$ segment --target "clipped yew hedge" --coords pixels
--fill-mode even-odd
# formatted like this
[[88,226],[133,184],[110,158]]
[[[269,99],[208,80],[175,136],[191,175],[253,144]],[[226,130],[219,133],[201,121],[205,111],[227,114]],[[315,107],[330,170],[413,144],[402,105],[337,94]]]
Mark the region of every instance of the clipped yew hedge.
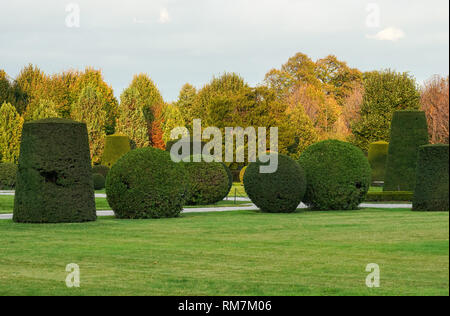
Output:
[[278,170],[274,173],[260,173],[260,166],[269,164],[259,161],[250,163],[245,172],[243,180],[245,190],[248,196],[255,205],[263,212],[276,213],[290,213],[296,211],[305,194],[306,186],[306,176],[301,166],[289,157],[284,155],[278,154]]
[[365,199],[371,184],[371,170],[369,162],[362,151],[352,144],[336,140],[326,140],[312,145],[305,150],[300,157],[299,162],[306,173],[307,183],[307,188],[304,201],[307,205],[313,209],[320,210],[355,210]]
[[420,146],[428,144],[429,140],[429,136],[427,126],[427,120],[424,111],[398,111],[394,113],[391,125],[391,130],[390,141],[386,166],[386,171],[384,187],[384,191],[414,191],[415,187],[418,151]]
[[110,168],[117,162],[120,158],[131,150],[130,140],[127,136],[117,135],[110,135],[106,137],[104,150],[102,158],[101,164]]
[[40,223],[83,222],[96,220],[96,212],[89,144],[86,124],[64,119],[57,119],[53,118],[25,123],[23,128],[16,188],[13,218],[15,222]]
[[155,148],[143,148],[134,150],[126,154],[115,163],[111,169],[106,180],[106,189],[107,199],[117,218],[124,219],[141,219],[177,217],[182,210],[186,200],[186,194],[188,189],[187,174],[183,163],[176,163],[172,161],[169,153]]
[[372,182],[380,182],[384,181],[385,177],[386,161],[389,147],[389,143],[384,141],[378,141],[380,142],[375,142],[369,145],[368,158],[372,171]]
[[418,211],[449,211],[449,145],[438,144],[440,145],[429,145],[420,147],[418,158],[416,180],[416,187],[413,200],[413,210]]
[[16,185],[16,183],[17,165],[13,163],[0,163],[0,190],[14,190]]

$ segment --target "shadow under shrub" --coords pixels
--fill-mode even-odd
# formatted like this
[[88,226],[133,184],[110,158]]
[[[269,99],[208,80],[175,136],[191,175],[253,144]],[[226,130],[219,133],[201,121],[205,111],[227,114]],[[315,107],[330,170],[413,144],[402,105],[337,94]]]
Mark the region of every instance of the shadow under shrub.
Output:
[[186,199],[186,194],[188,189],[187,174],[185,168],[184,163],[176,163],[172,161],[169,153],[155,148],[144,148],[134,150],[126,154],[115,163],[111,169],[106,180],[106,189],[107,199],[117,218],[124,219],[140,219],[177,217],[182,210]]
[[358,148],[352,144],[336,140],[327,140],[314,144],[307,148],[300,157],[299,162],[306,174],[307,182],[307,188],[304,201],[307,205],[313,209],[320,210],[353,210],[358,208],[359,204],[364,201],[370,187],[371,179],[371,169],[368,161],[363,152]]
[[289,157],[284,155],[278,154],[278,170],[274,173],[260,173],[260,166],[269,164],[259,161],[248,164],[243,176],[243,181],[245,190],[248,196],[251,200],[261,211],[273,213],[288,213],[295,212],[302,200],[304,196],[306,188],[306,179],[305,174],[301,166]]

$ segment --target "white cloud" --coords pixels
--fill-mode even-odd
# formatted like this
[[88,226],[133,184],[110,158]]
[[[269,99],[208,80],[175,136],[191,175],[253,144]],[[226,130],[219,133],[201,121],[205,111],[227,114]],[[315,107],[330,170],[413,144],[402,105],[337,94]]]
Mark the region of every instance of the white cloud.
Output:
[[159,23],[164,24],[170,22],[170,18],[168,10],[166,8],[162,8],[160,11]]
[[382,41],[397,41],[405,37],[405,33],[403,30],[393,27],[388,27],[379,32],[375,35],[368,35],[367,37],[371,39],[374,39]]

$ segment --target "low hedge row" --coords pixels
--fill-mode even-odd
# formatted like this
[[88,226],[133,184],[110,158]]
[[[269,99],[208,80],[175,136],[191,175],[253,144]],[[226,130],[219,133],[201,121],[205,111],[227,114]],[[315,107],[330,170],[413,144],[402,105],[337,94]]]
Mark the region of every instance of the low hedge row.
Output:
[[413,198],[413,192],[405,191],[387,191],[383,192],[369,192],[366,197],[365,201],[368,202],[381,202],[396,201],[403,202],[403,201],[407,202],[411,202]]

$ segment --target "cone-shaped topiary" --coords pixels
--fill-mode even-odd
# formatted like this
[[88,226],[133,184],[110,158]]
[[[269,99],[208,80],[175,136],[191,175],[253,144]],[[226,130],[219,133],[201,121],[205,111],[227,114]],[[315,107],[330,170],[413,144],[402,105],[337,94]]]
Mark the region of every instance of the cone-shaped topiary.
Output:
[[101,190],[105,188],[105,178],[102,174],[98,173],[94,173],[93,175],[93,179],[94,189],[97,190]]
[[375,142],[369,145],[368,159],[372,169],[372,181],[384,181],[387,155],[388,153],[389,143],[382,141],[378,141],[380,142]]
[[184,163],[176,163],[172,161],[169,153],[158,149],[148,148],[136,149],[126,154],[116,162],[111,169],[106,180],[106,191],[108,203],[114,211],[117,218],[128,219],[167,218],[178,216],[182,210],[185,201],[188,188],[187,176]]
[[278,154],[278,170],[274,173],[260,173],[260,165],[266,165],[269,163],[263,163],[259,161],[250,163],[246,169],[243,180],[245,191],[253,203],[264,212],[279,213],[290,213],[296,211],[304,196],[306,188],[306,179],[305,174],[301,166],[289,157],[284,155]]
[[385,178],[384,191],[414,191],[415,187],[417,159],[419,147],[428,144],[429,140],[429,136],[427,126],[427,120],[424,111],[398,111],[394,113],[391,125],[391,132],[389,148],[386,166],[386,173]]
[[13,218],[15,222],[45,223],[78,222],[92,221],[96,219],[96,213],[92,172],[87,129],[85,124],[63,119],[46,119],[25,123],[23,128],[16,188]]
[[304,202],[312,208],[319,210],[353,210],[358,208],[359,204],[363,202],[370,187],[371,181],[371,170],[369,162],[362,151],[352,144],[336,140],[327,140],[312,145],[306,149],[300,157],[299,162],[305,171],[308,182]]
[[130,141],[127,136],[115,135],[106,136],[105,146],[102,158],[102,165],[106,166],[110,169],[120,158],[131,150],[130,145]]
[[[216,203],[222,200],[228,195],[230,187],[229,184],[229,177],[222,163],[218,162],[203,162],[193,162],[185,163],[185,166],[188,173],[189,182],[190,186],[187,203],[189,205],[207,205]],[[190,161],[194,161],[192,157]]]
[[418,211],[449,211],[449,145],[437,144],[439,145],[428,145],[420,147],[419,151],[417,167],[416,187],[413,200],[413,210]]

